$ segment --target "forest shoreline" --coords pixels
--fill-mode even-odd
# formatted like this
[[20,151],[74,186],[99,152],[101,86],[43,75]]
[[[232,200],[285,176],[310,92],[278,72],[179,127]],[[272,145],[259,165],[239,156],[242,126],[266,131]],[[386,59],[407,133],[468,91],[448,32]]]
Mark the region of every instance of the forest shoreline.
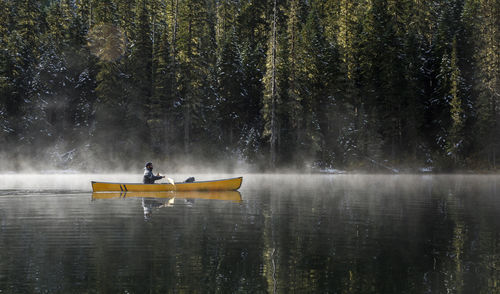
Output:
[[[344,175],[348,176],[355,175],[454,175],[500,175],[500,170],[486,169],[468,169],[464,168],[458,169],[443,169],[427,167],[416,167],[412,168],[404,167],[393,167],[394,170],[367,168],[354,168],[340,169],[328,168],[324,169],[316,168],[310,168],[292,169],[288,168],[264,169],[253,167],[237,168],[239,167],[223,168],[198,168],[193,166],[181,168],[176,167],[172,168],[167,165],[156,165],[160,167],[155,171],[164,174],[215,174],[271,174],[294,175],[330,175],[335,176]],[[0,170],[0,175],[18,174],[63,175],[94,174],[131,174],[143,172],[141,167],[127,167],[112,169],[101,168],[87,169],[50,167],[45,169],[33,168],[23,168],[15,170],[4,166]]]
[[[444,171],[496,169],[496,155],[500,150],[500,110],[500,53],[500,3],[495,1],[456,0],[444,1],[350,1],[346,0],[232,1],[161,1],[27,0],[0,2],[0,163],[27,157],[42,169],[47,161],[52,166],[92,170],[94,162],[109,163],[111,169],[122,167],[121,160],[140,157],[160,161],[171,154],[198,157],[209,165],[218,161],[245,160],[263,170],[286,167],[308,167],[314,162],[344,170],[393,162],[397,169],[431,165]],[[126,163],[135,167],[144,163]]]

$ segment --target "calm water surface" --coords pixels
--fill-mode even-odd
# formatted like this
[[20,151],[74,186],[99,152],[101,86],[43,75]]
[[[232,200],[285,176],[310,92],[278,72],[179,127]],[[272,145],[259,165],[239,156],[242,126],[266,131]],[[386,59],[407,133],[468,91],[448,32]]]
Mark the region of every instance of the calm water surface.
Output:
[[[122,175],[93,176],[83,175],[0,175],[0,293],[292,293],[500,293],[500,176],[369,176],[341,175],[335,176],[245,175],[240,193],[187,195],[148,197],[116,195],[96,196],[90,192],[90,180],[105,180],[136,181],[134,177]],[[222,176],[201,175],[199,179],[218,178]],[[186,175],[176,175],[174,179],[182,179]]]

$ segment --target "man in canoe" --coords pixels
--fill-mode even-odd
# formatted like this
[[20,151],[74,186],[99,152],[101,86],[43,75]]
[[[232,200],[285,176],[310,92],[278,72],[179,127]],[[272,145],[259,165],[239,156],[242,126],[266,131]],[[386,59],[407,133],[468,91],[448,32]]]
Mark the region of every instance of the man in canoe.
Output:
[[153,173],[153,165],[151,162],[147,162],[145,166],[144,171],[143,183],[146,184],[154,184],[155,181],[161,179],[166,177],[164,176],[160,176],[159,173],[156,177]]

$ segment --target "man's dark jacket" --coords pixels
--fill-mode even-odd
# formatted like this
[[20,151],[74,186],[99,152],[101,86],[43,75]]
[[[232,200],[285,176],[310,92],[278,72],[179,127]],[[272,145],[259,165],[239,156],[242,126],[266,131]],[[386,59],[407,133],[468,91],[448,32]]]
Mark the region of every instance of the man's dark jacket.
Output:
[[160,176],[155,176],[152,171],[152,169],[145,168],[143,180],[144,185],[145,184],[154,184],[155,181],[163,178]]

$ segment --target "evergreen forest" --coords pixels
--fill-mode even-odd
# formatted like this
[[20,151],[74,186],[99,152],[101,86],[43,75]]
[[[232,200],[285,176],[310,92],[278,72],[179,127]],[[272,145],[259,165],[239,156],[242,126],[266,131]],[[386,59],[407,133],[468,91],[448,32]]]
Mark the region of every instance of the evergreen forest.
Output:
[[31,167],[71,168],[84,170],[141,166],[146,161],[153,160],[179,166],[186,162],[201,166],[250,164],[259,170],[292,169],[394,170],[427,168],[435,171],[498,170],[497,155],[500,149],[500,0],[133,0],[0,0],[0,161],[4,169]]

